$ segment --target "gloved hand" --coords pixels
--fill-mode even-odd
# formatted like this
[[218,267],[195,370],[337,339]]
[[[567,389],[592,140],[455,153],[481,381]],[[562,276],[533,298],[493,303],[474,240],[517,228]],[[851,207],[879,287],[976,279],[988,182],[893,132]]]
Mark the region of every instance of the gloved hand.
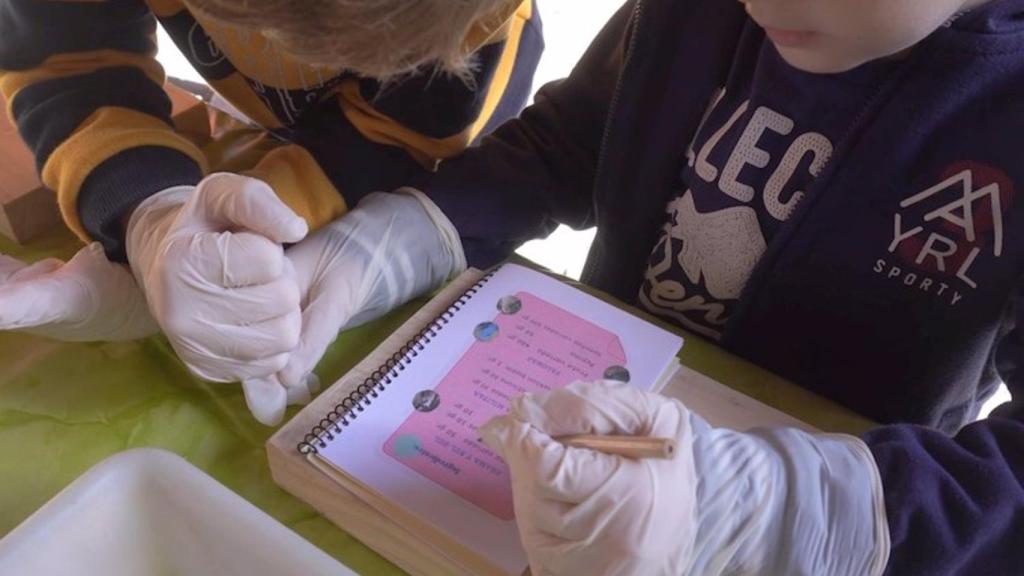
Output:
[[301,320],[299,288],[289,263],[284,258],[282,243],[301,241],[307,231],[306,223],[279,200],[268,185],[259,180],[238,175],[221,173],[208,176],[197,187],[181,186],[165,190],[145,200],[133,212],[127,229],[127,249],[130,266],[149,303],[149,308],[181,360],[197,375],[210,381],[233,381],[268,377],[283,368],[298,342]]
[[[880,575],[886,566],[890,545],[880,478],[871,453],[858,438],[842,435],[809,434],[793,429],[764,429],[745,433],[713,428],[678,402],[611,381],[574,384],[547,394],[527,395],[514,401],[509,414],[495,418],[480,429],[481,436],[510,466],[517,523],[534,575],[700,575],[749,574]],[[551,437],[577,433],[669,436],[678,442],[674,460],[632,460],[561,445]]]
[[[155,334],[160,329],[149,313],[144,296],[126,267],[108,261],[100,244],[94,243],[80,250],[66,265],[57,259],[48,259],[29,265],[0,254],[0,330],[15,330],[63,341],[111,341],[139,339]],[[287,405],[307,403],[320,386],[314,376],[306,380],[298,387],[285,389],[275,376],[244,381],[242,387],[247,405],[256,420],[268,426],[279,425]]]
[[246,403],[253,417],[259,422],[267,426],[275,426],[281,423],[287,406],[307,404],[319,389],[319,381],[315,377],[307,378],[298,385],[291,387],[284,387],[276,375],[263,378],[256,378],[243,381],[242,386]]
[[127,268],[108,261],[100,244],[94,243],[83,248],[67,263],[52,258],[29,265],[0,254],[0,330],[15,330],[65,341],[110,341],[139,339],[156,333],[159,328],[150,315],[144,298]]
[[440,210],[419,191],[406,188],[393,193],[374,193],[367,196],[352,210],[289,250],[287,256],[294,266],[303,296],[301,337],[279,377],[287,389],[300,388],[342,328],[353,327],[369,321],[421,294],[434,288],[465,269],[465,258],[457,232]]

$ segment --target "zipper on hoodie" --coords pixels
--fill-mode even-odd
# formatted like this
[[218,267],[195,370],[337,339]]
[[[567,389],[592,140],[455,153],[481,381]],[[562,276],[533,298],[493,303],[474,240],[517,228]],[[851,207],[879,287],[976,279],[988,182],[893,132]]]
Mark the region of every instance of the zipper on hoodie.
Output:
[[624,78],[631,62],[636,42],[639,35],[640,25],[643,9],[644,0],[636,0],[631,17],[631,23],[632,31],[625,55],[622,70],[617,79],[616,84],[606,117],[597,163],[597,171],[594,186],[596,187],[598,182],[602,181],[606,168],[605,160],[611,128],[616,115]]

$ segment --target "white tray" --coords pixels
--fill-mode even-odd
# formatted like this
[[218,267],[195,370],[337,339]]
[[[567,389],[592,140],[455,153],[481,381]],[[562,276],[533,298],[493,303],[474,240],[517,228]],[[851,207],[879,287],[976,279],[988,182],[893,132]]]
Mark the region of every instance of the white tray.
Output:
[[93,467],[0,541],[0,575],[64,576],[177,575],[331,575],[346,576],[356,574],[175,454],[159,449],[134,449],[114,455]]

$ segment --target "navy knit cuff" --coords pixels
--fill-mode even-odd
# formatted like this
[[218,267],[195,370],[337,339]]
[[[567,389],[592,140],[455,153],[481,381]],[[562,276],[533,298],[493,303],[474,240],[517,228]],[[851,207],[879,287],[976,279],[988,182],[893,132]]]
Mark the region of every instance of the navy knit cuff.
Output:
[[109,259],[126,263],[125,232],[122,221],[130,209],[150,196],[173,186],[197,184],[203,176],[200,166],[190,157],[174,149],[156,146],[127,149],[105,161],[92,171],[83,184],[78,197],[78,210],[81,221],[87,233],[102,244]]

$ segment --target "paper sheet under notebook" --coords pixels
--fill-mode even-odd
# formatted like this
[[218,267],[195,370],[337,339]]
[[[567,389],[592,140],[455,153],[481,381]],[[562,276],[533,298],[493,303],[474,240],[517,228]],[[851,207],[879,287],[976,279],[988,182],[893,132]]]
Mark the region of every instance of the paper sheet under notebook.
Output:
[[643,389],[652,389],[669,369],[682,344],[681,338],[549,277],[521,266],[506,264],[474,293],[374,401],[314,458],[320,458],[459,541],[511,575],[521,573],[527,565],[513,518],[511,490],[506,465],[478,439],[476,428],[495,415],[506,412],[510,399],[520,394],[554,389],[578,380],[625,379]]

